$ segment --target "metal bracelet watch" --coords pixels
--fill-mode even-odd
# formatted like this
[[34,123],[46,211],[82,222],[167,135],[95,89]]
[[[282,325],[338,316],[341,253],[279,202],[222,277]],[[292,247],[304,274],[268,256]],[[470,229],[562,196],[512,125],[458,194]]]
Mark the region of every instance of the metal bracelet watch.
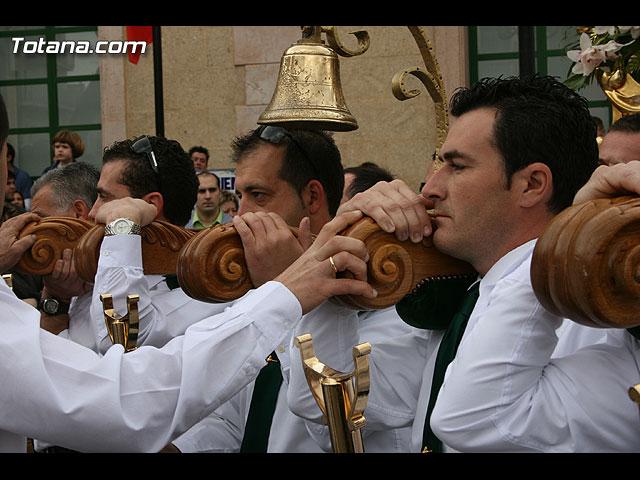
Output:
[[69,311],[70,304],[61,301],[53,297],[47,297],[43,298],[41,297],[38,301],[38,309],[48,315],[52,316],[62,314],[67,314]]
[[128,218],[119,218],[106,225],[105,230],[105,236],[120,235],[130,235],[134,234],[141,235],[141,227]]

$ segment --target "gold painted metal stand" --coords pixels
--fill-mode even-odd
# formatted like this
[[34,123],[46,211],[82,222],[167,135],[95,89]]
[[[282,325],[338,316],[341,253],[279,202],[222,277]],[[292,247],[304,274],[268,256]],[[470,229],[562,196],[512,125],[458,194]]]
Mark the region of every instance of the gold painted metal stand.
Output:
[[323,414],[323,423],[328,425],[332,446],[334,453],[364,453],[364,448],[361,429],[365,426],[366,422],[363,413],[367,402],[370,386],[368,355],[372,349],[368,342],[355,346],[353,352],[355,367],[353,372],[347,374],[339,372],[324,365],[316,358],[310,334],[305,334],[295,338],[295,344],[300,350],[306,378],[312,393]]
[[640,409],[640,384],[636,384],[629,389],[629,397],[630,397],[632,401],[636,402],[639,406]]
[[113,343],[122,345],[127,353],[136,349],[139,327],[139,314],[138,307],[139,295],[127,295],[127,307],[128,313],[123,316],[114,311],[112,295],[106,295],[100,295],[100,299],[103,305],[103,309],[108,332]]

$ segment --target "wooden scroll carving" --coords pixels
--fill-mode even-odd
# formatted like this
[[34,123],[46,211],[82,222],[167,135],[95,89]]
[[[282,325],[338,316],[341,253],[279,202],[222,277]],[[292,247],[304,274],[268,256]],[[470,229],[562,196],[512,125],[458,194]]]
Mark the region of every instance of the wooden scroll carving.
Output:
[[[444,255],[436,250],[430,237],[419,244],[398,241],[394,234],[385,233],[371,218],[365,217],[340,234],[363,240],[369,253],[368,280],[378,293],[377,298],[373,300],[358,296],[343,296],[335,299],[345,305],[357,309],[379,309],[392,306],[413,290],[421,280],[430,276],[477,275],[469,264]],[[232,224],[227,224],[204,231],[191,239],[185,246],[180,255],[177,274],[181,286],[191,297],[211,302],[226,301],[238,298],[253,287],[247,270],[242,243]],[[297,236],[297,228],[291,227],[292,232]]]
[[606,328],[629,328],[640,324],[640,198],[626,196],[610,199],[599,199],[572,206],[563,211],[552,221],[538,241],[532,258],[531,277],[534,290],[541,304],[548,310],[555,314],[588,326]]
[[[142,228],[142,261],[145,274],[158,275],[170,275],[175,274],[179,255],[184,245],[192,236],[196,235],[198,231],[179,227],[164,221],[155,221]],[[85,234],[77,245],[74,257],[75,270],[83,280],[93,283],[96,274],[100,249],[104,234],[105,226],[98,224]]]
[[414,289],[421,280],[433,277],[448,277],[462,275],[471,275],[476,277],[477,273],[468,263],[455,259],[436,250],[431,237],[424,238],[420,244],[407,241],[401,242],[391,233],[386,233],[370,217],[365,217],[348,228],[341,234],[359,239],[364,242],[370,258],[368,265],[368,281],[378,293],[376,299],[368,299],[358,296],[341,296],[336,299],[348,306],[358,309],[382,309],[394,305]]
[[30,249],[25,252],[16,266],[16,270],[21,273],[39,275],[48,275],[52,272],[55,262],[62,257],[63,251],[68,248],[75,249],[85,233],[96,225],[92,222],[64,217],[48,217],[29,224],[24,227],[18,236],[20,238],[30,235],[36,235],[36,240]]
[[[85,282],[93,283],[97,269],[100,248],[104,234],[104,226],[80,219],[61,217],[49,217],[29,224],[20,232],[19,237],[32,234],[36,235],[36,241],[32,247],[24,253],[16,267],[18,272],[39,275],[48,275],[52,272],[55,262],[62,257],[63,249],[70,248],[74,253],[74,265],[77,273]],[[185,243],[199,231],[178,227],[163,221],[156,221],[142,229],[143,246],[142,251],[144,269],[146,274],[175,274],[178,256]]]
[[[184,229],[165,222],[156,221],[142,229],[142,255],[145,274],[176,274],[181,287],[191,298],[214,303],[238,299],[253,287],[246,265],[242,243],[232,223],[211,227],[202,231]],[[362,240],[370,255],[368,280],[378,292],[378,297],[373,300],[352,296],[339,297],[335,299],[348,307],[360,309],[378,309],[392,306],[413,290],[420,281],[426,278],[476,274],[472,266],[436,251],[430,237],[419,244],[398,241],[395,235],[383,232],[371,218],[365,217],[341,233]],[[38,237],[37,244],[24,254],[18,268],[22,272],[44,275],[50,274],[54,264],[65,248],[73,248],[76,270],[81,278],[92,284],[96,273],[100,248],[105,226],[74,219],[50,217],[26,226],[21,235],[35,233]],[[292,232],[297,236],[297,228],[291,227]]]

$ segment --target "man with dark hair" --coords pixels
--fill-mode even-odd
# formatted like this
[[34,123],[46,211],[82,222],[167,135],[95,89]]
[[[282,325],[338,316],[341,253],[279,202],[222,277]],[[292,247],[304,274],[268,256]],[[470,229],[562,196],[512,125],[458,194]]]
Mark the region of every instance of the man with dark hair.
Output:
[[346,202],[356,194],[367,190],[380,181],[391,182],[394,178],[392,174],[385,169],[372,162],[364,162],[360,166],[345,168],[344,172],[345,176],[345,182],[343,196],[340,203]]
[[219,177],[213,172],[204,170],[196,171],[199,183],[196,203],[190,220],[185,228],[202,229],[207,228],[219,224],[223,224],[231,222],[232,218],[224,213],[221,208],[222,198],[222,192]]
[[208,162],[210,157],[209,152],[205,147],[199,146],[194,146],[189,150],[188,154],[193,162],[194,167],[195,171],[201,171],[207,169]]
[[80,135],[75,132],[68,130],[62,130],[55,135],[51,142],[54,152],[54,156],[53,157],[54,163],[48,167],[43,172],[43,174],[53,169],[66,166],[73,162],[83,154],[85,150],[85,146]]
[[[624,393],[637,377],[638,342],[626,331],[591,329],[547,313],[536,299],[530,280],[530,263],[535,242],[558,211],[570,205],[579,188],[588,180],[598,163],[595,127],[584,99],[551,77],[488,79],[454,93],[451,103],[452,124],[440,152],[440,165],[428,178],[420,196],[399,180],[376,186],[345,203],[339,211],[359,210],[373,216],[385,231],[394,231],[399,238],[418,242],[433,232],[433,243],[441,251],[469,262],[479,274],[478,280],[460,285],[451,280],[428,282],[413,296],[408,296],[395,307],[404,320],[421,327],[423,332],[372,346],[370,394],[365,414],[368,427],[379,429],[413,425],[412,451],[445,451],[637,451],[640,445],[637,433],[638,410]],[[309,314],[299,324],[295,333],[311,333],[317,358],[347,359],[357,337],[357,321],[337,317],[334,322],[312,322]],[[316,424],[321,422],[307,393],[302,368],[292,362],[289,396],[291,410]],[[459,311],[435,308],[443,294]],[[331,367],[349,372],[349,361]],[[431,223],[426,209],[433,209],[435,228]]]
[[640,113],[636,113],[623,116],[619,119],[610,127],[609,132],[603,139],[599,147],[599,152],[600,162],[604,165],[613,165],[619,163],[626,163],[636,160],[640,160]]
[[309,217],[311,232],[316,234],[324,224],[335,215],[339,205],[344,183],[343,170],[340,153],[332,137],[325,132],[304,130],[288,130],[272,126],[262,126],[242,137],[236,139],[232,145],[232,159],[237,165],[235,186],[241,197],[239,213],[261,211],[274,212],[281,216],[287,224],[297,226],[304,217]]
[[[121,346],[115,346],[102,356],[83,346],[57,336],[40,328],[38,312],[15,296],[4,282],[0,282],[0,303],[3,313],[0,317],[0,375],[4,382],[0,394],[0,450],[4,452],[25,452],[26,435],[77,450],[91,452],[157,451],[234,395],[256,376],[266,357],[283,338],[288,338],[300,315],[309,312],[331,295],[350,294],[373,296],[372,290],[365,282],[363,245],[338,238],[335,242],[334,235],[358,219],[361,214],[347,214],[330,223],[303,256],[277,279],[240,299],[221,314],[203,320],[162,348],[141,348],[125,354]],[[6,221],[0,228],[0,272],[12,267],[36,239],[32,236],[16,237],[26,224],[39,218],[36,214],[26,213]],[[6,141],[9,125],[4,99],[0,96],[0,197],[4,194],[6,178]],[[333,272],[329,259],[330,255],[339,255],[357,277],[352,281],[338,282],[327,272]],[[155,218],[157,208],[141,199],[129,199],[126,203],[135,205],[145,212],[139,223],[146,225]]]
[[14,174],[16,179],[15,183],[16,191],[20,192],[24,201],[24,207],[28,210],[31,203],[31,196],[30,189],[32,185],[32,181],[30,176],[26,171],[19,168],[14,164],[16,156],[15,149],[11,144],[7,143],[7,169]]
[[[172,338],[184,332],[194,321],[219,312],[219,306],[191,300],[177,285],[172,283],[175,279],[171,277],[141,275],[141,240],[137,230],[141,227],[133,222],[138,218],[121,222],[129,226],[129,234],[117,235],[110,233],[110,224],[122,218],[129,218],[131,199],[138,199],[155,207],[153,220],[163,220],[178,226],[183,226],[188,222],[197,193],[198,183],[191,160],[178,142],[162,137],[142,136],[137,138],[116,142],[104,150],[103,165],[97,187],[97,199],[88,215],[91,220],[108,223],[107,234],[102,243],[94,287],[91,315],[99,351],[104,353],[112,344],[103,319],[100,294],[108,293],[113,296],[115,309],[126,311],[126,296],[135,293],[140,295],[139,311],[140,317],[139,342],[160,347]],[[174,301],[180,306],[193,303],[191,315],[178,314]],[[111,212],[108,222],[96,216],[101,209]]]
[[[243,242],[244,254],[253,283],[257,286],[271,280],[301,255],[304,247],[311,243],[310,233],[317,234],[334,215],[342,193],[343,172],[340,153],[331,136],[327,132],[284,129],[280,127],[261,127],[233,141],[233,157],[236,163],[236,186],[242,197],[234,224]],[[287,400],[287,379],[289,368],[290,339],[286,339],[270,356],[270,360],[258,378],[232,399],[227,406],[232,418],[213,423],[207,428],[188,432],[174,443],[182,450],[187,447],[194,451],[192,444],[202,451],[239,451],[243,453],[311,453],[323,452],[307,431],[304,421],[290,412]],[[359,314],[361,341],[372,341],[406,334],[413,329],[396,318],[391,318],[376,310]],[[399,452],[407,450],[410,432],[408,428],[374,433],[366,436],[365,443],[368,452]],[[329,319],[345,308],[325,301],[312,314]],[[240,413],[241,441],[235,445],[230,441],[229,426]],[[291,234],[290,226],[300,226],[298,239]],[[273,385],[271,389],[265,389],[264,385]]]

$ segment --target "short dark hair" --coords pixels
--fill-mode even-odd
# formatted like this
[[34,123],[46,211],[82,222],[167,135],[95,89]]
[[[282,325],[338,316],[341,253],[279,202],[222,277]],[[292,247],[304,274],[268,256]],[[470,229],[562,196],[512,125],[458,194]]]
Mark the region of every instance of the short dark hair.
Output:
[[387,170],[372,162],[365,162],[360,165],[343,169],[345,174],[349,173],[354,175],[354,178],[347,189],[346,193],[348,198],[351,198],[358,193],[365,191],[372,187],[377,183],[381,181],[389,182],[393,180],[394,176]]
[[129,188],[132,198],[141,198],[152,192],[158,192],[162,194],[164,201],[164,215],[170,223],[183,226],[189,222],[193,207],[196,202],[199,184],[192,161],[179,142],[162,137],[148,136],[157,161],[159,174],[155,173],[146,154],[133,152],[132,146],[140,137],[116,142],[104,150],[103,163],[120,160],[125,160],[126,164],[120,173],[119,182]]
[[618,132],[635,133],[640,133],[640,113],[635,113],[622,116],[616,121],[612,125],[609,130],[609,132],[618,131]]
[[[344,172],[339,151],[332,136],[327,132],[316,130],[290,129],[286,131],[293,139],[293,143],[287,135],[282,138],[281,144],[286,146],[286,152],[279,173],[279,178],[290,184],[300,195],[309,182],[314,179],[320,182],[325,192],[330,216],[334,216],[340,204],[344,187]],[[235,139],[232,143],[232,161],[238,163],[248,154],[262,145],[270,143],[260,138],[261,127]],[[320,168],[313,166],[317,164]]]
[[202,146],[193,146],[188,152],[189,159],[194,152],[203,153],[208,161],[210,156],[208,149]]
[[451,99],[450,110],[452,117],[458,117],[470,111],[482,108],[496,109],[494,128],[495,147],[501,152],[508,189],[514,173],[533,163],[542,162],[550,168],[553,178],[553,193],[549,203],[549,209],[556,214],[571,205],[577,190],[584,185],[598,165],[598,148],[596,138],[596,127],[591,117],[586,100],[574,91],[552,77],[536,75],[531,76],[483,79],[469,88],[458,89]]
[[218,187],[219,189],[220,187],[220,180],[219,176],[212,171],[210,170],[201,170],[196,172],[195,172],[199,183],[199,177],[202,175],[207,175],[212,176],[216,179]]
[[40,189],[47,185],[51,185],[51,190],[52,194],[51,198],[56,207],[62,210],[67,210],[71,208],[75,200],[82,200],[91,209],[97,197],[97,186],[100,175],[99,169],[90,163],[78,161],[70,164],[66,167],[54,169],[50,170],[36,180],[31,188],[31,197],[33,198]]

